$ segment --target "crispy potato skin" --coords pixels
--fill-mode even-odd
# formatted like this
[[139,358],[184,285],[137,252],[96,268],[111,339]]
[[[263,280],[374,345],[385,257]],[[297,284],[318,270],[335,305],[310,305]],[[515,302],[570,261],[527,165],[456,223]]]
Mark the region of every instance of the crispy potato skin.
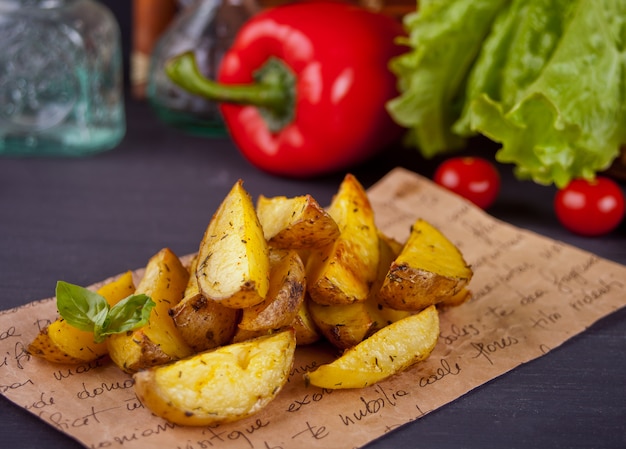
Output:
[[228,345],[187,358],[170,364],[141,371],[134,375],[135,390],[144,405],[157,415],[176,424],[192,426],[207,426],[238,420],[254,414],[273,400],[286,383],[293,365],[296,344],[295,333],[293,328],[279,333]]
[[[66,352],[60,349],[60,347],[53,343],[48,333],[49,326],[46,326],[40,331],[29,345],[28,348],[28,353],[39,358],[45,359],[50,362],[64,364],[78,364],[83,363],[85,361],[71,356]],[[93,335],[90,336],[93,340]]]
[[238,309],[226,307],[217,302],[207,299],[199,293],[193,296],[186,296],[185,300],[169,311],[181,336],[194,352],[200,352],[226,344],[230,342],[235,332],[240,313]]
[[314,301],[310,301],[308,305],[311,316],[316,326],[322,334],[331,344],[340,349],[346,349],[354,346],[359,343],[372,333],[374,328],[374,324],[367,305],[363,302],[348,304],[320,305]]
[[301,249],[322,248],[332,243],[340,234],[339,228],[334,220],[319,204],[311,195],[306,195],[289,198],[282,196],[269,198],[262,195],[257,199],[257,213],[269,245],[277,248],[294,249]]
[[270,248],[270,285],[267,297],[262,303],[248,308],[244,308],[241,320],[238,325],[241,329],[253,331],[273,330],[283,328],[292,324],[304,299],[306,285],[304,264],[296,250],[283,250],[275,248]]
[[240,179],[232,188],[215,213],[207,227],[198,252],[198,265],[196,273],[201,294],[208,299],[220,302],[224,306],[234,308],[245,308],[261,303],[266,297],[269,286],[269,249],[251,197],[243,187],[243,183]]
[[467,286],[473,274],[471,269],[456,246],[449,241],[440,231],[422,219],[418,219],[413,225],[408,239],[401,252],[391,265],[385,280],[379,292],[378,296],[382,304],[397,310],[418,311],[430,306],[447,300],[456,295]]
[[[72,326],[61,318],[58,318],[48,326],[41,330],[39,334],[29,346],[28,351],[34,355],[53,362],[74,364],[92,361],[104,356],[108,353],[107,343],[94,343],[94,336],[92,332],[83,331]],[[97,292],[105,298],[111,307],[134,292],[135,288],[132,276],[132,272],[128,271],[112,281],[102,286]]]
[[137,329],[121,334],[111,335],[107,340],[109,354],[114,363],[124,371],[129,373],[189,356],[193,352],[180,335],[169,313],[170,308],[181,301],[189,278],[189,273],[180,260],[169,248],[164,248],[151,258],[146,266],[144,277],[137,286],[136,293],[144,293],[151,297],[156,304],[151,313],[148,323]]
[[327,211],[336,222],[340,231],[340,236],[330,245],[320,250],[310,252],[307,262],[307,289],[313,301],[323,305],[340,304],[348,304],[365,300],[376,277],[379,259],[378,233],[374,218],[374,213],[366,193],[362,186],[353,175],[347,174]]
[[357,345],[347,350],[338,358],[332,362],[305,374],[305,382],[318,387],[330,389],[363,388],[378,382],[404,370],[428,357],[435,347],[439,336],[439,316],[436,306],[431,306],[418,313],[406,317],[383,328]]
[[461,289],[454,295],[443,300],[436,305],[441,310],[446,308],[457,307],[464,303],[468,301],[472,298],[471,290],[466,286]]
[[198,257],[193,257],[190,264],[190,273],[189,280],[182,300],[172,308],[169,312],[182,338],[197,353],[229,343],[234,335],[240,315],[240,311],[236,309],[227,307],[216,301],[210,300],[204,297],[199,290],[196,273]]
[[448,278],[429,271],[412,267],[407,264],[399,264],[395,263],[391,266],[386,282],[381,289],[381,297],[387,306],[399,310],[418,311],[430,305],[437,304],[454,295],[464,286],[466,281],[453,278]]
[[317,327],[310,314],[308,306],[309,301],[305,294],[305,299],[298,309],[298,312],[294,318],[292,325],[296,332],[297,345],[307,345],[312,344],[318,341],[322,338],[322,335]]

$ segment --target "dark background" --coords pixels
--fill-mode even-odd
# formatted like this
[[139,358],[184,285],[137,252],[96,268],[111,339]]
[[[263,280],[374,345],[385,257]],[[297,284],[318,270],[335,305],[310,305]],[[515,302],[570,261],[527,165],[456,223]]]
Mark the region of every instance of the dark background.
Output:
[[[143,266],[147,258],[166,245],[180,255],[194,252],[210,216],[235,180],[242,177],[252,195],[293,195],[309,193],[327,205],[342,176],[338,174],[304,182],[278,178],[259,172],[245,162],[228,139],[209,139],[189,135],[159,123],[148,104],[127,97],[128,133],[119,147],[98,156],[80,159],[0,159],[0,308],[5,309],[50,296],[58,278],[84,286],[127,269]],[[626,448],[626,310],[622,308],[543,357],[530,362],[371,444],[371,449],[394,448]],[[583,238],[570,234],[559,225],[552,212],[553,188],[515,180],[509,167],[500,165],[503,187],[498,201],[489,212],[502,220],[582,248],[626,265],[626,223],[609,235],[599,238]],[[74,449],[82,446],[0,396],[0,448]],[[398,164],[430,177],[439,160],[425,161],[413,151],[395,148],[351,171],[368,187]],[[131,1],[111,0],[106,2],[118,17],[123,36],[127,78],[131,36]],[[474,141],[468,152],[491,157],[495,146],[486,141]]]
[[[130,82],[129,70],[130,66],[129,62],[132,45],[133,27],[133,0],[102,0],[101,2],[109,7],[117,19],[122,37],[122,47],[124,63],[125,80],[127,87]],[[153,0],[156,8],[161,1],[162,0]]]

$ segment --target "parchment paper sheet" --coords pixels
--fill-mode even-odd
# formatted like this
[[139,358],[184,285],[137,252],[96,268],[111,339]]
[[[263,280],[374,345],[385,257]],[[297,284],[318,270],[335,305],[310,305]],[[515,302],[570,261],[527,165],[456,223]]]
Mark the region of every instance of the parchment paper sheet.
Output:
[[131,378],[106,361],[78,366],[54,365],[29,356],[24,350],[40,328],[57,316],[54,299],[40,301],[0,313],[0,391],[9,399],[90,448],[189,449],[217,447],[238,449],[301,448],[347,449],[361,446],[390,430],[420,417],[450,402],[474,388],[530,360],[545,354],[599,319],[626,305],[626,268],[583,251],[500,222],[420,176],[397,168],[369,190],[380,229],[403,242],[416,218],[424,218],[442,230],[462,251],[476,273],[470,285],[474,298],[469,302],[441,313],[441,333],[438,346],[428,360],[386,381],[366,389],[339,391],[326,391],[304,385],[301,374],[309,367],[330,360],[332,354],[323,347],[299,348],[293,373],[287,386],[270,406],[257,415],[239,422],[213,428],[188,428],[173,426],[152,415],[134,395]]

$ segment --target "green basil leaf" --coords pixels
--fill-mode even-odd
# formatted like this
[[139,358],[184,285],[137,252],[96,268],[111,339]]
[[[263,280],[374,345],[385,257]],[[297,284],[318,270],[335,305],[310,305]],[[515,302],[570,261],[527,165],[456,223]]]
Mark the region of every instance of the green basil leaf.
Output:
[[106,337],[104,333],[104,328],[106,324],[106,319],[104,324],[94,324],[93,332],[94,336],[94,342],[97,343],[101,343],[105,341]]
[[155,305],[154,301],[148,296],[144,294],[139,294],[135,295],[131,295],[121,301],[111,308],[103,325],[94,329],[94,334],[96,341],[103,341],[107,335],[129,331],[141,326],[147,323],[152,309]]
[[106,319],[109,311],[109,306],[104,297],[97,293],[83,287],[62,281],[58,281],[56,287],[57,308],[61,317],[67,321],[72,326],[84,331],[93,332],[95,324],[102,325]]

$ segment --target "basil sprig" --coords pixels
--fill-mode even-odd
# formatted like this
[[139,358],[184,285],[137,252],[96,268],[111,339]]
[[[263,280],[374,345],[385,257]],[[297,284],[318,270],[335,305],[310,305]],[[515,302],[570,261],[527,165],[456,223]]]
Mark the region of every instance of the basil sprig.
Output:
[[58,280],[56,287],[57,308],[61,317],[70,325],[84,331],[93,332],[95,342],[99,343],[104,341],[108,335],[124,332],[135,329],[147,323],[152,309],[155,305],[154,301],[146,294],[132,294],[111,307],[102,295],[83,287]]

